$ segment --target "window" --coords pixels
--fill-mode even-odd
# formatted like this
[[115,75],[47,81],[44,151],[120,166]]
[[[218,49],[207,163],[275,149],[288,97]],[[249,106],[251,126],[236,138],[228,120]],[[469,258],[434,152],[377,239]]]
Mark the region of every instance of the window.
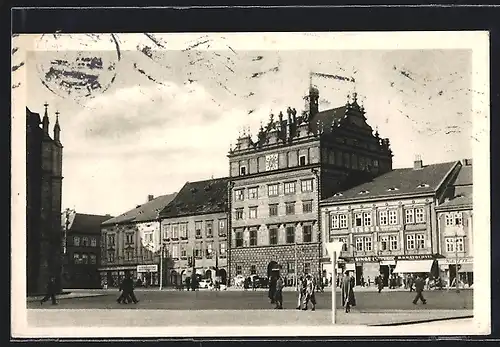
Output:
[[365,237],[363,238],[364,246],[364,250],[367,251],[372,251],[372,237]]
[[239,190],[235,190],[235,200],[238,201],[243,201],[244,199],[244,189],[237,189]]
[[73,256],[73,260],[74,264],[80,264],[80,254],[78,253],[74,253]]
[[462,225],[463,223],[462,217],[462,213],[460,212],[456,212],[454,216],[455,224],[456,225]]
[[195,248],[195,257],[198,258],[202,258],[202,247],[201,243],[196,243]]
[[389,249],[389,244],[388,240],[389,240],[387,236],[384,236],[380,237],[380,247],[381,251],[385,251]]
[[277,184],[270,184],[272,185],[268,185],[268,196],[278,196],[279,194],[279,185]]
[[250,272],[253,276],[254,273],[255,275],[257,271],[256,270],[256,265],[251,265],[250,268]]
[[188,227],[187,223],[180,223],[179,226],[179,233],[181,238],[186,239],[188,238]]
[[387,225],[388,223],[388,218],[387,211],[380,211],[379,214],[379,224],[382,225]]
[[97,263],[97,259],[96,254],[90,254],[90,264],[95,264]]
[[392,235],[389,237],[390,243],[390,249],[393,250],[397,250],[398,248],[398,237],[396,235]]
[[225,242],[221,242],[220,244],[219,242],[219,253],[220,257],[221,257],[225,258],[226,256],[226,244]]
[[370,212],[366,212],[364,213],[363,214],[364,222],[364,226],[371,226],[371,214]]
[[205,227],[206,237],[208,238],[212,238],[213,236],[213,221],[211,220],[207,220],[205,223]]
[[91,240],[91,247],[96,247],[97,245],[97,239],[94,237],[92,237]]
[[218,235],[221,236],[226,236],[226,219],[220,219],[218,222]]
[[454,252],[454,250],[455,240],[452,238],[446,238],[445,241],[446,247],[446,251],[449,252]]
[[276,204],[272,204],[274,205],[269,205],[269,216],[277,216],[278,214],[278,205]]
[[394,225],[398,223],[397,215],[397,211],[395,210],[389,210],[389,214],[388,212],[389,218],[389,223],[390,225]]
[[412,250],[415,249],[415,235],[411,234],[407,235],[406,236],[406,242],[407,248],[408,250]]
[[286,227],[286,243],[295,243],[295,227],[291,226],[287,226],[289,227]]
[[256,246],[257,244],[257,230],[251,230],[249,231],[250,237],[250,246]]
[[172,234],[172,238],[174,239],[178,239],[179,235],[179,228],[178,224],[174,224],[171,226]]
[[85,253],[82,254],[81,263],[84,264],[88,264],[88,255]]
[[341,214],[340,216],[339,214],[340,228],[347,228],[347,216],[345,214]]
[[164,225],[164,239],[169,239],[171,235],[171,227],[168,223],[167,225]]
[[126,233],[126,244],[133,244],[134,242],[134,233]]
[[295,182],[287,182],[285,183],[284,184],[284,193],[287,194],[294,194],[295,192]]
[[246,166],[240,166],[240,175],[246,175]]
[[302,180],[301,183],[301,191],[304,192],[312,192],[313,190],[313,180],[311,179],[307,179],[309,180]]
[[303,242],[312,242],[312,226],[310,225],[304,225],[303,228]]
[[287,273],[292,274],[296,273],[295,272],[295,264],[294,262],[291,262],[287,263]]
[[306,164],[306,156],[302,155],[299,158],[299,165],[301,166],[305,166]]
[[250,207],[249,210],[249,218],[253,219],[257,218],[257,207]]
[[288,202],[290,203],[285,203],[286,209],[286,214],[289,215],[295,214],[295,202]]
[[[76,236],[74,237],[73,238],[73,242],[74,246],[79,246],[80,244],[80,237]],[[113,234],[113,238],[114,240],[114,236]],[[114,246],[114,242],[113,240],[113,244]]]
[[425,223],[425,217],[424,208],[416,208],[415,211],[415,215],[416,223]]
[[89,238],[87,237],[83,237],[82,240],[82,246],[87,247],[89,246]]
[[304,201],[303,204],[303,213],[311,213],[312,211],[313,206],[313,202],[311,201]]
[[206,258],[208,259],[212,258],[213,250],[213,244],[214,243],[210,242],[206,244],[205,255]]
[[347,228],[347,218],[345,214],[333,214],[332,217],[331,224],[333,229],[346,228]]
[[355,241],[356,251],[363,251],[363,238],[359,237],[357,237]]
[[202,222],[200,221],[196,221],[195,224],[195,237],[197,238],[201,238],[202,236]]
[[305,274],[309,274],[311,271],[311,264],[309,262],[305,262],[307,263],[304,263],[304,272]]
[[355,216],[355,226],[358,227],[362,226],[363,225],[363,221],[362,214],[360,213],[356,213]]
[[242,266],[240,265],[236,265],[236,273],[237,275],[241,275],[242,273]]
[[243,247],[243,232],[241,231],[236,231],[235,234],[235,239],[236,247]]
[[254,188],[249,188],[248,191],[249,199],[257,199],[258,197],[258,191],[257,187],[252,187]]
[[458,237],[457,239],[456,237],[456,244],[457,252],[463,252],[464,250],[464,239],[462,237]]
[[175,259],[179,259],[179,245],[173,245],[172,250],[172,257]]
[[416,247],[419,249],[424,249],[425,247],[425,235],[423,234],[417,234],[416,237]]
[[133,259],[133,250],[126,250],[125,253],[125,259],[128,261],[132,261]]
[[414,217],[414,210],[412,209],[406,209],[405,212],[405,223],[408,224],[413,224],[415,220]]
[[180,247],[180,254],[182,259],[186,259],[187,257],[187,245],[185,244],[181,244]]
[[278,229],[276,228],[270,228],[269,231],[269,239],[270,245],[274,245],[278,244]]
[[244,219],[243,218],[243,208],[238,208],[240,209],[236,209],[235,214],[235,219],[238,220]]
[[108,262],[113,263],[115,260],[115,252],[113,251],[108,251]]
[[445,220],[446,226],[453,226],[454,224],[454,213],[446,213],[445,216]]
[[145,242],[145,243],[150,244],[154,243],[153,242],[153,232],[149,232],[144,234]]

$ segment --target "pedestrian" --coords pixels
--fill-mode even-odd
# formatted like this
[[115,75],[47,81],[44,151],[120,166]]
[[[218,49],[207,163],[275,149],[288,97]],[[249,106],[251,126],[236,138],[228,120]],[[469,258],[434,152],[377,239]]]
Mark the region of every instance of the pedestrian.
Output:
[[282,305],[283,303],[283,297],[282,292],[284,285],[283,279],[279,276],[276,281],[276,284],[274,296],[274,300],[276,304],[275,309],[283,309]]
[[120,282],[118,290],[119,290],[120,294],[116,301],[120,304],[122,303],[126,304],[130,302],[129,298],[124,289],[124,288],[123,284],[125,280],[121,282]]
[[365,285],[365,281],[363,275],[361,275],[360,280],[361,287],[364,287]]
[[308,309],[308,303],[311,302],[312,306],[312,311],[315,311],[316,302],[315,297],[315,292],[316,288],[315,287],[316,285],[314,280],[311,275],[307,275],[306,278],[306,286],[303,311]]
[[371,285],[371,280],[369,276],[367,277],[368,287],[372,286]]
[[58,304],[56,300],[56,292],[57,290],[55,281],[55,277],[51,276],[49,279],[47,283],[46,290],[46,295],[41,299],[40,303],[42,306],[44,302],[49,300],[50,298],[52,302],[52,305],[56,305]]
[[120,304],[120,298],[127,300],[128,303],[133,302],[136,304],[139,302],[136,297],[134,293],[134,282],[129,273],[128,272],[125,274],[125,278],[121,284],[122,294],[117,300]]
[[376,282],[378,289],[378,293],[382,293],[381,292],[384,286],[383,283],[383,275],[381,274],[376,278]]
[[255,291],[256,289],[256,281],[255,276],[252,276],[251,278],[252,290]]
[[356,302],[354,292],[354,278],[355,277],[351,276],[351,272],[346,272],[344,278],[343,277],[341,288],[342,286],[342,299],[343,305],[345,308],[345,313],[349,313],[351,309],[351,307],[356,306]]
[[424,289],[425,283],[422,277],[418,275],[415,281],[415,290],[417,294],[416,295],[412,303],[416,305],[419,299],[421,300],[423,304],[426,304],[426,301],[422,294]]
[[300,310],[304,301],[306,285],[305,287],[305,280],[303,276],[300,276],[297,282],[297,289],[298,295],[297,310]]
[[408,279],[408,284],[409,290],[411,293],[414,289],[414,276],[412,275],[410,275]]
[[273,304],[275,303],[275,293],[277,280],[275,276],[271,276],[269,282],[269,289],[268,296],[272,305]]

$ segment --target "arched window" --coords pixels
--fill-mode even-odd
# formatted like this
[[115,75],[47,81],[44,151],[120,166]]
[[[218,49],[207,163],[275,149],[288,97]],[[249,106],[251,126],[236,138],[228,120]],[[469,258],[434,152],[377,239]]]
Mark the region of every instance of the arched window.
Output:
[[83,253],[82,256],[82,263],[84,264],[88,264],[88,255],[85,253]]
[[74,253],[73,256],[73,260],[74,264],[80,264],[80,254],[78,253]]

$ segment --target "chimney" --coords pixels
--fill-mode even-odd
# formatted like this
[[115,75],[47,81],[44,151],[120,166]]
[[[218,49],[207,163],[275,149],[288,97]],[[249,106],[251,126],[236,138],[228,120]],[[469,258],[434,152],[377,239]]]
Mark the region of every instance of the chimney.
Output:
[[148,195],[148,199],[147,200],[148,202],[154,200],[154,195]]
[[462,165],[465,166],[472,166],[472,159],[466,158],[462,160]]
[[422,169],[423,167],[423,162],[420,155],[416,155],[415,157],[414,164],[414,170]]

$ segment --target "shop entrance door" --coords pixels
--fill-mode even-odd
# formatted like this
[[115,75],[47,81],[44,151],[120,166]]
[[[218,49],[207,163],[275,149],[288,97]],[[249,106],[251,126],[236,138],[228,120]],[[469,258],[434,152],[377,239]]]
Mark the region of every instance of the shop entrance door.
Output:
[[355,285],[362,285],[361,277],[363,277],[363,269],[362,265],[356,265],[355,268]]
[[390,272],[389,265],[380,265],[380,274],[382,274],[383,278],[383,285],[384,287],[388,286],[388,281]]

